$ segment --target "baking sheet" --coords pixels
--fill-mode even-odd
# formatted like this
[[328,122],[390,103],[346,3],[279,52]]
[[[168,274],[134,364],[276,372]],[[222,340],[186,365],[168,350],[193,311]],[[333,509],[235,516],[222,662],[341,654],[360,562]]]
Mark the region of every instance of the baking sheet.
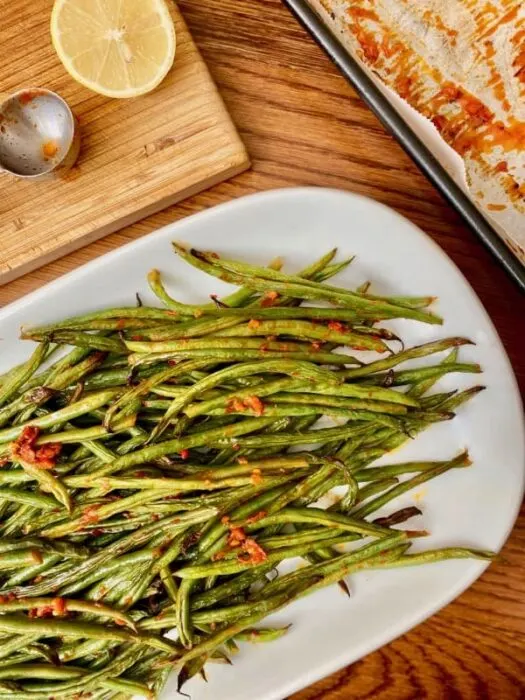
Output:
[[386,127],[396,138],[422,170],[457,210],[525,292],[525,268],[501,239],[502,230],[497,231],[495,222],[487,220],[468,195],[462,159],[443,141],[432,125],[385,85],[361,62],[353,57],[309,5],[307,0],[283,0],[290,8],[328,54]]

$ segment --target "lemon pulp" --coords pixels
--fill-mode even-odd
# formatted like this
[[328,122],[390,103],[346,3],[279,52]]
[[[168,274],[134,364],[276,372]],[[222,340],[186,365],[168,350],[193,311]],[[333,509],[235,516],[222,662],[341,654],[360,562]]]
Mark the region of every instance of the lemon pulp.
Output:
[[159,85],[170,69],[174,61],[176,44],[174,24],[166,0],[55,0],[51,20],[51,35],[54,47],[65,68],[72,77],[93,91],[110,97],[125,98],[134,97],[149,92]]

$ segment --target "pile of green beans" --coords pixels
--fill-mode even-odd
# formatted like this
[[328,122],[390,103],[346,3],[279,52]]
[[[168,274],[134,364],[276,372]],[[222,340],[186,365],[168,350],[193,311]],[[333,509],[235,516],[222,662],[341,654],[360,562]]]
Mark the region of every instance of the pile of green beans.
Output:
[[[100,700],[158,696],[172,668],[179,673],[179,688],[209,663],[228,663],[240,643],[273,641],[289,629],[258,626],[265,617],[305,595],[334,583],[348,591],[344,578],[358,571],[420,565],[455,558],[492,559],[490,552],[455,547],[411,553],[411,541],[428,533],[404,524],[422,512],[415,506],[396,510],[394,499],[423,483],[471,463],[466,452],[446,460],[369,466],[437,421],[447,421],[484,387],[444,393],[430,391],[443,375],[480,372],[480,366],[458,360],[459,349],[468,339],[448,338],[409,348],[381,322],[399,318],[438,326],[442,320],[431,311],[432,297],[385,297],[369,294],[369,284],[353,291],[326,282],[350,265],[351,259],[336,262],[334,249],[295,275],[283,273],[280,259],[261,267],[174,245],[179,257],[197,269],[240,287],[227,297],[190,305],[172,298],[156,270],[149,273],[149,284],[162,306],[133,306],[101,310],[23,331],[21,337],[38,342],[30,358],[0,377],[0,700],[70,698],[87,693]],[[275,577],[277,564],[299,556],[306,565]],[[435,364],[407,367],[404,363],[440,354]]]

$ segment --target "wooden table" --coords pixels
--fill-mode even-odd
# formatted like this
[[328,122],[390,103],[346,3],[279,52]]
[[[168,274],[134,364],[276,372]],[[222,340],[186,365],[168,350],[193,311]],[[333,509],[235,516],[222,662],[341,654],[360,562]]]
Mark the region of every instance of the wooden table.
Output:
[[[462,270],[491,315],[509,354],[521,388],[525,394],[525,354],[523,350],[525,299],[494,260],[421,174],[278,0],[183,0],[179,3],[248,147],[253,160],[253,169],[237,178],[96,243],[0,289],[0,304],[5,304],[93,258],[165,224],[228,199],[261,190],[298,185],[317,185],[345,189],[367,195],[391,206],[430,234]],[[295,696],[293,700],[338,700],[479,699],[514,700],[525,697],[525,508],[504,550],[506,564],[494,564],[470,590],[436,616],[398,640]]]

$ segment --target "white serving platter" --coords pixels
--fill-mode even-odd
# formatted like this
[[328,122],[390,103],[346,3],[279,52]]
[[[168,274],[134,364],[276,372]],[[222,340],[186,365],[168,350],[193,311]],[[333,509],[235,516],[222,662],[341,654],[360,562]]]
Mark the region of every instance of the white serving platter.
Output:
[[[395,503],[401,507],[416,502],[425,512],[418,522],[433,533],[417,546],[424,548],[457,544],[499,550],[515,522],[523,494],[525,468],[523,411],[516,382],[505,351],[488,316],[467,281],[437,245],[413,224],[384,206],[363,197],[332,190],[303,188],[272,191],[239,199],[180,221],[97,259],[0,311],[0,373],[29,356],[33,344],[17,340],[19,326],[39,324],[102,307],[134,304],[137,291],[146,303],[154,303],[144,278],[151,267],[160,268],[174,297],[194,302],[212,293],[224,293],[229,285],[207,277],[184,264],[171,251],[170,241],[176,240],[232,257],[263,263],[278,255],[284,258],[287,270],[295,271],[336,245],[342,256],[356,254],[356,260],[335,282],[351,288],[371,279],[374,294],[437,295],[436,311],[445,318],[444,326],[429,326],[410,321],[395,322],[408,346],[457,335],[470,337],[477,345],[460,348],[460,359],[481,363],[484,375],[448,375],[437,385],[439,389],[465,388],[481,381],[488,389],[462,408],[452,422],[436,425],[382,463],[419,459],[447,459],[468,446],[474,467],[451,472]],[[335,586],[301,600],[271,618],[271,624],[293,624],[288,635],[268,645],[244,645],[232,668],[210,665],[208,685],[197,678],[185,688],[194,700],[279,700],[358,659],[409,630],[458,596],[483,572],[485,565],[477,561],[461,560],[411,569],[362,573],[350,578],[352,597],[348,600]],[[171,678],[162,698],[176,698],[176,678]]]

